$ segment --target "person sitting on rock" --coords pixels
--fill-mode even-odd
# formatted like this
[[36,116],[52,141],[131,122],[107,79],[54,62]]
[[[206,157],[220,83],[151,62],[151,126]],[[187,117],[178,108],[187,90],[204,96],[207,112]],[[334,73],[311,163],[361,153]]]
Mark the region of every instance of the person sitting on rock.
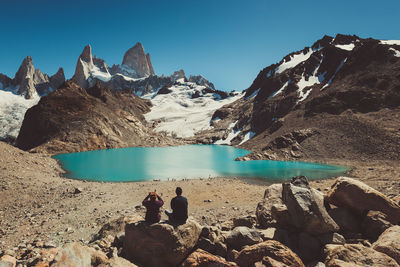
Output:
[[182,196],[182,189],[181,187],[177,187],[175,192],[177,196],[175,197],[171,200],[171,204],[172,212],[167,210],[165,210],[166,215],[167,215],[170,222],[173,223],[180,224],[184,224],[186,221],[188,217],[188,202],[186,198]]
[[146,207],[146,210],[145,221],[150,224],[157,223],[160,221],[161,217],[160,212],[160,208],[163,206],[164,202],[160,196],[155,192],[150,192],[143,201],[142,205]]

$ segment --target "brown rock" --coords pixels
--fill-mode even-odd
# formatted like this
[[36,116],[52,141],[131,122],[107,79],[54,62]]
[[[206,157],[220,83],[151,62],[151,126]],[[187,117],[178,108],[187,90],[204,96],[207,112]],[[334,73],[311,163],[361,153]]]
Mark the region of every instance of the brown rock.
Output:
[[396,225],[389,228],[385,231],[382,234],[377,241],[373,244],[372,248],[387,255],[395,260],[400,266],[400,226]]
[[182,264],[181,266],[184,267],[209,267],[207,266],[214,267],[224,267],[222,266],[232,267],[237,266],[237,264],[233,262],[227,262],[224,258],[213,255],[201,249],[197,249],[197,250],[190,254]]
[[346,244],[344,245],[327,245],[325,248],[326,259],[325,260],[325,264],[327,267],[350,266],[364,266],[385,267],[390,267],[388,266],[396,267],[400,266],[391,258],[385,254],[359,244]]
[[138,266],[134,264],[123,258],[119,257],[114,257],[110,259],[110,260],[99,265],[96,267],[136,267]]
[[138,222],[126,224],[125,231],[125,236],[123,250],[124,257],[136,263],[145,264],[148,266],[175,266],[187,257],[196,244],[201,232],[201,228],[199,224],[193,220],[189,219],[186,223],[175,227],[166,223],[158,223],[150,225],[144,222]]
[[356,233],[360,232],[360,224],[358,220],[354,215],[353,213],[344,208],[334,208],[328,211],[328,212],[332,219],[339,225],[340,231],[342,233]]
[[264,193],[263,201],[259,203],[258,203],[256,211],[257,220],[259,224],[263,227],[267,228],[271,226],[275,226],[276,225],[276,221],[272,214],[272,209],[274,205],[284,205],[282,201],[282,184],[274,184],[269,186],[268,186]]
[[359,181],[348,177],[339,177],[328,192],[328,199],[330,203],[336,206],[350,209],[361,214],[366,211],[371,210],[379,211],[387,215],[388,221],[394,224],[400,223],[400,206],[395,203],[390,199],[378,191]]
[[304,265],[300,258],[292,251],[287,247],[277,241],[270,240],[245,248],[241,250],[235,262],[240,266],[253,266],[253,264],[260,261],[265,257],[269,257],[275,261],[285,264],[289,266],[300,266],[304,267]]
[[107,256],[102,252],[89,247],[80,245],[80,244],[76,242],[74,243],[69,243],[64,246],[57,254],[54,259],[52,266],[57,267],[83,267],[101,264],[108,261]]
[[16,258],[13,257],[8,255],[3,255],[0,259],[0,266],[3,267],[3,266],[6,267],[14,267],[16,266],[16,262],[17,262]]
[[368,237],[372,242],[376,241],[379,237],[384,231],[392,226],[392,225],[389,221],[388,223],[387,217],[384,213],[377,211],[369,211],[364,218],[361,224],[364,236]]

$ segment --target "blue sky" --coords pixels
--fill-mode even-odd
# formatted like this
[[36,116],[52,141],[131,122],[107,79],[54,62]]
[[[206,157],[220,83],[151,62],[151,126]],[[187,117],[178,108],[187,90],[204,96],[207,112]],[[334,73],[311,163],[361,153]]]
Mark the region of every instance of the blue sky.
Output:
[[287,54],[310,45],[325,35],[336,35],[337,33],[354,34],[364,38],[371,37],[379,39],[400,39],[400,30],[398,16],[400,1],[339,0],[331,1],[316,1],[282,0],[276,1],[258,0],[238,1],[234,0],[170,1],[163,0],[159,1],[117,1],[78,1],[20,0],[18,1],[3,1],[0,16],[1,33],[0,50],[0,72],[13,77],[24,57],[28,55],[32,56],[36,67],[49,74],[54,74],[61,65],[64,69],[68,79],[73,75],[77,59],[86,44],[92,44],[92,53],[106,60],[108,65],[121,64],[124,52],[139,41],[151,55],[156,74],[170,75],[175,70],[184,69],[187,74],[201,74],[214,83],[219,90],[242,90],[248,87],[262,68],[279,61]]

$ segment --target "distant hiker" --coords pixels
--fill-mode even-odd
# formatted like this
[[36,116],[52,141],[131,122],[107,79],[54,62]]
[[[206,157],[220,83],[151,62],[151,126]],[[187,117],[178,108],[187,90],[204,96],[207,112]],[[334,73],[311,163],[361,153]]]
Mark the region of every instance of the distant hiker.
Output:
[[142,205],[146,207],[146,211],[145,220],[146,222],[151,224],[159,222],[161,218],[160,212],[160,208],[163,206],[164,202],[160,196],[155,192],[150,192],[143,201]]
[[165,212],[168,217],[170,222],[173,223],[180,224],[184,224],[186,221],[188,217],[188,202],[186,198],[182,196],[182,188],[178,187],[177,187],[175,191],[177,196],[172,199],[170,204],[171,206],[172,212],[167,210],[165,210]]

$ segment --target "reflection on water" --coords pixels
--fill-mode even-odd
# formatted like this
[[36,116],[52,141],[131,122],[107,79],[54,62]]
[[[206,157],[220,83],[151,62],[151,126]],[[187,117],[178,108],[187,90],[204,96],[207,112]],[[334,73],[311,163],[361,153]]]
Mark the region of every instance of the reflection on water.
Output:
[[232,177],[261,178],[280,181],[299,175],[304,175],[311,179],[326,178],[340,175],[347,171],[347,167],[300,162],[259,160],[255,161],[234,161],[235,157],[243,157],[251,151],[228,146],[204,145],[187,145],[189,146],[166,147],[140,147],[102,150],[64,154],[54,156],[68,172],[67,177],[71,178],[101,181],[112,181],[116,182],[129,181],[142,181],[156,179],[166,180],[171,179],[221,177]]

